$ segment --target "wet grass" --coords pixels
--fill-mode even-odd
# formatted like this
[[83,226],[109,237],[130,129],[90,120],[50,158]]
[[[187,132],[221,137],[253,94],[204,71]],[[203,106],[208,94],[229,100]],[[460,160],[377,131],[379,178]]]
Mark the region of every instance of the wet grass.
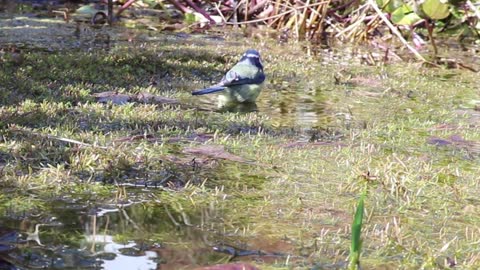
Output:
[[[474,269],[480,265],[477,258],[479,213],[478,192],[480,126],[474,117],[479,85],[475,74],[403,63],[374,66],[360,65],[357,60],[328,59],[328,53],[318,57],[307,56],[297,45],[282,47],[269,42],[219,48],[214,43],[202,48],[188,42],[167,42],[160,44],[118,46],[111,50],[54,52],[24,51],[23,62],[17,63],[4,54],[0,74],[0,122],[1,134],[0,151],[1,185],[6,192],[0,197],[1,209],[13,219],[44,211],[45,219],[52,214],[51,206],[54,199],[92,201],[97,204],[122,202],[128,200],[142,201],[147,213],[137,214],[142,220],[166,219],[165,228],[144,236],[151,229],[125,231],[118,239],[145,238],[182,248],[172,230],[193,227],[205,232],[214,232],[215,238],[250,248],[292,254],[291,258],[280,257],[260,265],[262,269],[309,268],[327,269],[346,265],[351,239],[351,225],[358,198],[366,188],[361,264],[366,269],[429,269],[448,268],[454,261],[459,267]],[[225,67],[231,65],[246,47],[255,47],[262,52],[269,81],[258,102],[259,112],[242,114],[212,112],[198,109],[198,101],[190,98],[190,91],[208,84],[220,77]],[[147,92],[180,100],[182,105],[161,105],[133,103],[122,105],[96,103],[92,94],[104,91],[131,93]],[[225,152],[243,158],[243,162],[190,153],[186,149],[202,145],[222,145]],[[128,188],[126,195],[117,185],[148,182],[149,192],[137,193],[138,188]],[[200,264],[225,260],[211,255],[211,260],[199,259]],[[125,140],[118,139],[146,134],[145,139]],[[432,138],[444,139],[442,144],[430,144]],[[88,145],[67,142],[58,138],[68,138]]]

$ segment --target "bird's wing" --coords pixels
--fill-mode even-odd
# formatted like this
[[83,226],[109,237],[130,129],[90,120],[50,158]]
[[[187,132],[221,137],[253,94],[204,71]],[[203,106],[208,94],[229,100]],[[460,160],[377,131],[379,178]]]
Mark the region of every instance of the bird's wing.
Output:
[[231,70],[227,72],[220,82],[219,85],[227,87],[231,86],[247,84],[258,84],[262,83],[265,79],[265,75],[264,75],[263,71],[257,68],[252,68],[251,66],[242,64],[236,64]]
[[227,87],[239,85],[252,84],[260,84],[265,80],[265,76],[262,69],[250,64],[243,62],[238,63],[229,71],[226,74],[219,83],[215,85],[208,88],[194,91],[191,95],[200,95],[212,93],[224,90]]

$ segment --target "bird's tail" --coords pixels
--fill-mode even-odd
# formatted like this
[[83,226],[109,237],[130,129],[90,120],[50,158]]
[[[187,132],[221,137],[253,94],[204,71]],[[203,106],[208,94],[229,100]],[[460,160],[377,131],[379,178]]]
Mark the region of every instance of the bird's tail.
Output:
[[225,88],[226,87],[218,86],[213,86],[211,87],[199,90],[194,91],[193,90],[192,95],[201,95],[208,94],[224,90]]

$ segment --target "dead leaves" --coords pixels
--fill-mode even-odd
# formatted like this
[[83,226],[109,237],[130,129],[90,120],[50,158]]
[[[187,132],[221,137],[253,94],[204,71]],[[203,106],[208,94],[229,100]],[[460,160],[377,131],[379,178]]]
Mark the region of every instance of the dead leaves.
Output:
[[452,146],[455,148],[459,149],[463,149],[468,152],[474,154],[479,154],[480,152],[480,142],[474,141],[465,140],[461,135],[453,135],[447,138],[431,137],[427,138],[427,143],[432,145],[439,146]]

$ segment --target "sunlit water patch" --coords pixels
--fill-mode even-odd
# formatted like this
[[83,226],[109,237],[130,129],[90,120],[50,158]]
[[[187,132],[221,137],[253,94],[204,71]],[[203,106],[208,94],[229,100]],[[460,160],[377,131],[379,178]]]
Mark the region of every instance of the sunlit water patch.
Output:
[[203,218],[202,222],[196,216],[188,219],[189,226],[184,224],[188,221],[177,218],[179,213],[157,205],[148,205],[140,203],[127,205],[94,206],[84,202],[74,204],[57,201],[50,214],[44,213],[22,217],[18,215],[2,219],[1,252],[0,257],[5,263],[27,269],[36,268],[61,269],[146,269],[176,269],[189,265],[199,265],[208,263],[211,259],[216,258],[220,260],[229,256],[214,251],[213,247],[218,243],[214,232],[210,233],[201,228],[201,224],[209,221],[205,220],[206,215],[213,216],[212,210],[201,210]]

